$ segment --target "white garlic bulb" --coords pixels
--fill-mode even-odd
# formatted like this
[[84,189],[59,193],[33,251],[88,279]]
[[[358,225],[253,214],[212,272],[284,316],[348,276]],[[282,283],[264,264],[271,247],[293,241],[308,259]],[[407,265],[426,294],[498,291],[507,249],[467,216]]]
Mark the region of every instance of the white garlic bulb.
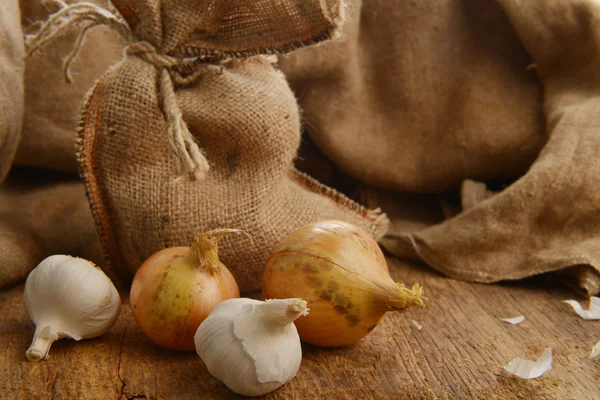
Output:
[[26,354],[28,361],[37,361],[48,358],[49,348],[55,340],[66,337],[78,340],[100,336],[111,328],[117,320],[120,309],[120,297],[114,285],[104,272],[87,260],[64,255],[53,255],[42,261],[29,275],[25,283],[24,302],[30,318],[36,326],[32,343]]
[[217,305],[199,327],[194,338],[197,352],[207,367],[210,374],[222,381],[233,391],[239,394],[251,396],[263,395],[278,388],[295,377],[301,363],[302,353],[300,339],[293,321],[299,317],[308,314],[306,301],[299,299],[292,299],[260,301],[244,298],[237,298],[224,301]]

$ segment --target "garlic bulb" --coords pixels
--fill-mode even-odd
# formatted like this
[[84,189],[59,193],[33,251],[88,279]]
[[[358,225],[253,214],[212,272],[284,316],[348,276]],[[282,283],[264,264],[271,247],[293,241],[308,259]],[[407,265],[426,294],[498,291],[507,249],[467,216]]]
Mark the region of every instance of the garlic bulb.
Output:
[[299,317],[308,314],[306,301],[299,299],[292,299],[260,301],[244,298],[226,300],[216,306],[208,317],[199,327],[194,338],[197,353],[206,365],[210,374],[222,381],[233,391],[239,394],[251,396],[263,395],[278,388],[295,377],[300,365],[302,354],[299,336],[293,321]]
[[104,273],[92,263],[86,260],[65,255],[53,255],[42,261],[29,275],[25,283],[24,302],[30,318],[36,326],[32,343],[26,354],[28,361],[37,361],[48,358],[49,348],[55,340],[66,337],[76,340],[91,338],[102,335],[112,327],[116,321],[120,310],[120,297],[114,285]]

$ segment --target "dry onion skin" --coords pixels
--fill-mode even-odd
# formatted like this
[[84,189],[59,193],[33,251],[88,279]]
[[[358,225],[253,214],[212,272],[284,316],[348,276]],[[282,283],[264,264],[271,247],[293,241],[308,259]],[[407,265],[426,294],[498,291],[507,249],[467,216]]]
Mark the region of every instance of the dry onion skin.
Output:
[[198,234],[190,247],[173,247],[164,249],[149,257],[138,270],[132,283],[130,294],[130,304],[133,316],[140,330],[154,343],[166,349],[191,351],[195,349],[194,336],[198,327],[207,317],[216,305],[227,299],[238,298],[240,294],[238,286],[231,272],[218,259],[218,238],[224,234],[242,231],[230,229],[220,229]]
[[387,311],[403,311],[410,307],[424,307],[423,289],[417,283],[409,290],[404,284],[394,282],[390,276],[385,258],[377,243],[363,230],[353,225],[340,221],[323,221],[304,226],[286,237],[267,262],[262,283],[263,296],[267,299],[301,298],[307,301],[312,313],[295,322],[301,339],[310,344],[331,347],[350,345],[358,341],[372,331]]

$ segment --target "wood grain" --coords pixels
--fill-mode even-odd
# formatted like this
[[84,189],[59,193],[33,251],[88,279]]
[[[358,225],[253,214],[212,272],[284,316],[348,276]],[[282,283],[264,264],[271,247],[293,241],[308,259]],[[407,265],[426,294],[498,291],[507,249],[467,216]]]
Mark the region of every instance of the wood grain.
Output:
[[[268,399],[600,399],[600,359],[589,360],[588,355],[593,344],[600,339],[600,321],[582,321],[562,300],[575,296],[554,282],[541,278],[510,285],[481,285],[447,279],[424,267],[410,266],[388,258],[393,277],[408,284],[418,281],[422,283],[430,300],[427,309],[388,314],[372,333],[356,345],[340,349],[326,349],[305,345],[303,361],[297,377],[282,388],[264,397]],[[29,320],[23,304],[23,284],[0,292],[0,342],[3,348],[0,354],[0,399],[232,399],[239,398],[209,374],[196,354],[166,351],[149,342],[140,332],[132,318],[126,296],[119,320],[110,332],[99,338],[79,342],[62,340],[54,344],[48,360],[38,363],[27,362],[24,355],[33,334],[33,325]],[[523,380],[506,374],[502,367],[517,356],[536,359],[546,346],[553,349],[554,362],[552,370],[536,380]],[[500,319],[522,314],[527,318],[521,325],[509,325]],[[414,319],[424,326],[420,332],[410,323]]]

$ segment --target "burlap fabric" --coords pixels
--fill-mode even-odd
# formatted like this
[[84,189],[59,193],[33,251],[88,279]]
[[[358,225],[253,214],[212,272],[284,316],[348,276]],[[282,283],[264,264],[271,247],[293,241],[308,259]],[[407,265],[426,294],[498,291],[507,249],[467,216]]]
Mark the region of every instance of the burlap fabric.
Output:
[[532,0],[525,2],[513,0],[500,0],[513,26],[533,59],[544,90],[544,112],[549,140],[530,169],[518,181],[494,194],[480,184],[466,182],[462,189],[463,212],[432,227],[402,225],[406,217],[390,210],[395,206],[392,193],[371,203],[384,206],[387,201],[394,228],[382,241],[383,246],[396,255],[424,262],[452,277],[481,282],[518,279],[550,271],[560,271],[563,277],[587,294],[597,293],[600,288],[600,174],[600,138],[597,120],[600,110],[600,30],[600,2],[584,0]]
[[[178,66],[168,69],[176,87],[176,102],[187,127],[196,139],[210,166],[209,170],[193,180],[176,176],[173,171],[180,163],[173,151],[173,135],[177,135],[169,122],[174,114],[166,108],[168,94],[162,62],[170,59],[129,49],[126,58],[107,72],[89,94],[82,113],[79,160],[97,226],[106,252],[114,270],[130,277],[149,255],[167,246],[189,245],[196,232],[220,227],[243,229],[253,240],[237,235],[224,237],[220,245],[221,260],[232,270],[242,291],[259,288],[264,264],[274,248],[285,235],[307,223],[323,219],[339,219],[359,225],[376,238],[381,237],[387,227],[387,218],[378,211],[367,209],[294,169],[293,164],[300,141],[300,123],[297,103],[283,75],[263,56],[221,61],[214,58],[226,53],[230,57],[256,53],[283,51],[323,39],[335,33],[341,12],[322,8],[328,2],[263,1],[251,7],[240,3],[214,2],[216,9],[209,23],[201,25],[214,28],[204,36],[216,46],[205,45],[201,28],[194,30],[192,43],[172,47],[175,53],[203,54],[215,61],[192,65],[182,73]],[[155,44],[174,40],[180,29],[195,21],[189,14],[201,11],[202,7],[184,7],[186,2],[166,3],[162,19],[154,8],[154,2],[115,2],[137,37]],[[171,5],[181,6],[183,11],[168,11]]]
[[422,1],[352,0],[348,20],[343,29],[344,39],[305,49],[280,57],[280,65],[299,100],[308,134],[342,170],[365,183],[397,191],[429,193],[458,189],[463,179],[513,179],[522,175],[533,161],[546,140],[542,110],[540,85],[535,71],[526,69],[532,61],[501,8],[495,1]]
[[[15,160],[16,164],[42,167],[77,174],[77,165],[75,153],[76,129],[79,117],[82,98],[92,85],[106,70],[108,66],[121,58],[124,41],[116,32],[104,27],[99,27],[88,34],[70,69],[72,82],[67,84],[63,71],[63,62],[70,54],[77,36],[72,30],[33,54],[26,60],[25,77],[25,114],[22,137]],[[56,2],[49,0],[20,0],[24,33],[34,32],[39,23],[47,19],[49,14],[56,12],[59,6]],[[93,4],[106,5],[108,0],[90,0]],[[81,1],[71,1],[66,3],[77,3]]]
[[18,0],[7,0],[3,2],[0,14],[0,185],[4,181],[13,161],[21,133],[24,95],[23,80],[23,64],[24,48],[23,39],[21,35],[20,14]]
[[100,243],[86,197],[83,182],[71,177],[33,170],[13,169],[6,182],[0,189],[0,288],[22,281],[28,274],[42,259],[53,254],[68,254],[85,258],[94,262],[98,265],[103,266],[103,258]]
[[343,21],[345,9],[339,0],[306,1],[276,0],[233,1],[229,0],[188,0],[172,1],[150,0],[111,0],[125,18],[136,37],[142,38],[161,50],[163,54],[182,55],[228,55],[234,57],[247,53],[280,52],[291,50],[329,38],[335,29]]

